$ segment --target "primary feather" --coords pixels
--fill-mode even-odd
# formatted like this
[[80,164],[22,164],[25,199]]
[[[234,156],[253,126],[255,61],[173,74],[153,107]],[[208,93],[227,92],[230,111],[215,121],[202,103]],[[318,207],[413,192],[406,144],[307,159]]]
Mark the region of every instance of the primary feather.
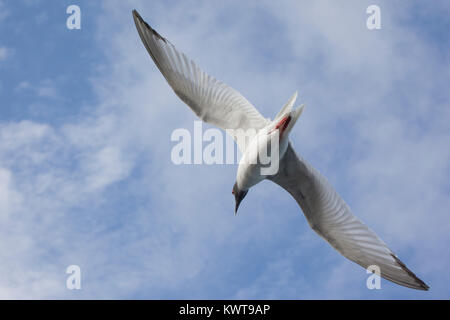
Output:
[[[167,81],[179,98],[187,104],[199,118],[206,122],[219,127],[225,130],[230,129],[254,129],[258,130],[266,126],[268,122],[250,102],[236,90],[207,74],[184,54],[180,52],[168,41],[146,23],[134,9],[133,15],[136,26],[141,39],[154,62]],[[234,137],[238,145],[240,141]],[[244,146],[239,145],[243,152]]]

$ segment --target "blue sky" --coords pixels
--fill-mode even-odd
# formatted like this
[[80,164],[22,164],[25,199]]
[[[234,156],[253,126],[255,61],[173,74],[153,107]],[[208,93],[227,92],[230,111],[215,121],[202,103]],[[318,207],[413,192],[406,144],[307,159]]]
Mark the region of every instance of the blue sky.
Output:
[[[420,1],[304,1],[72,1],[0,1],[0,274],[0,298],[44,298],[257,299],[440,299],[449,298],[450,232],[449,162],[450,158],[449,28],[449,1],[434,1],[432,6]],[[209,73],[240,91],[267,117],[274,116],[294,91],[299,90],[299,102],[308,105],[290,137],[297,151],[328,177],[359,218],[368,224],[410,268],[432,288],[429,292],[418,292],[382,280],[382,290],[366,289],[366,271],[338,254],[310,229],[299,207],[285,191],[265,180],[250,191],[235,218],[232,191],[237,165],[174,165],[170,159],[172,131],[178,128],[193,129],[194,115],[173,93],[148,56],[136,32],[130,11],[136,8],[149,23]],[[73,264],[81,266],[82,290],[66,289],[66,267]],[[366,28],[366,8],[372,4],[380,5],[382,29],[370,31]],[[66,29],[66,8],[73,3],[81,6],[81,30]]]

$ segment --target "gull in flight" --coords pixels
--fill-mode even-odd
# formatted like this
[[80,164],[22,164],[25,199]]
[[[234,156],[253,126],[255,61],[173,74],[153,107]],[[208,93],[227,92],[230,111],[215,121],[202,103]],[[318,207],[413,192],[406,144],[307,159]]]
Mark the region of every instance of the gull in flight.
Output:
[[[413,273],[387,246],[379,237],[353,214],[346,203],[322,174],[295,152],[288,138],[289,133],[303,110],[303,106],[293,109],[297,93],[287,102],[272,121],[264,118],[252,104],[237,91],[207,74],[190,59],[144,21],[137,11],[133,9],[133,15],[137,30],[144,45],[157,67],[179,98],[188,105],[201,120],[226,130],[253,129],[257,132],[247,145],[234,136],[243,155],[238,167],[237,177],[232,192],[235,197],[235,213],[250,188],[264,179],[269,179],[283,188],[292,195],[304,213],[311,228],[341,254],[366,269],[371,266],[378,266],[382,277],[403,286],[420,290],[429,290],[428,286]],[[273,174],[261,174],[263,165],[256,157],[256,163],[244,159],[254,158],[255,150],[259,152],[262,147],[266,148],[275,136],[279,141],[279,147],[273,151],[278,157],[278,170]]]

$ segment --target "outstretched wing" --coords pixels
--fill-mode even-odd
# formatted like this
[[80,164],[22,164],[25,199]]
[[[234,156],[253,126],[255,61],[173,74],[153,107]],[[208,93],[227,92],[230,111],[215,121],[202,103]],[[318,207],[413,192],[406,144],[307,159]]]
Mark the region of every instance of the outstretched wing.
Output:
[[428,286],[406,267],[378,236],[357,218],[350,210],[348,206],[322,174],[303,159],[298,157],[290,144],[281,162],[278,174],[269,178],[289,192],[299,204],[313,230],[314,230],[344,256],[365,268],[376,264],[380,269],[382,277],[398,284],[408,287],[421,290],[428,290]]
[[259,130],[268,124],[268,120],[263,117],[251,103],[236,90],[210,76],[203,71],[190,59],[184,54],[180,52],[166,39],[153,29],[144,21],[136,10],[132,10],[135,23],[141,39],[154,62],[167,81],[179,98],[189,106],[201,120],[217,126],[223,129],[242,129],[244,130],[253,129]]

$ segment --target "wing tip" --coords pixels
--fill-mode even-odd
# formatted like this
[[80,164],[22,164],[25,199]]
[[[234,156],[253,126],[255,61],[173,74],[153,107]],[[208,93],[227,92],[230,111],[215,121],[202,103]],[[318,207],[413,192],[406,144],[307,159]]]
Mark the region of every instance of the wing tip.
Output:
[[150,30],[153,34],[155,36],[159,39],[165,42],[167,42],[165,38],[163,37],[146,22],[140,15],[135,8],[132,12],[135,23],[139,30],[139,25],[143,24],[144,26]]
[[398,257],[393,254],[391,254],[391,255],[396,262],[409,276],[413,278],[417,285],[412,288],[425,291],[428,291],[430,287],[423,281],[420,279],[408,268],[406,266]]

